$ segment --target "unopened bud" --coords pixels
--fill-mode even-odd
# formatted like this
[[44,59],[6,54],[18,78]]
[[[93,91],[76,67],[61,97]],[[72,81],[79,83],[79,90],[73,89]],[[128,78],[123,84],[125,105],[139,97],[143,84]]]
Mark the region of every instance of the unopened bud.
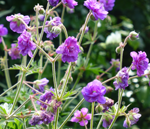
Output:
[[38,18],[40,21],[44,21],[45,16],[41,14],[39,16],[38,14]]
[[52,28],[52,32],[56,34],[60,34],[61,32],[61,28],[58,26],[53,26]]
[[80,46],[79,48],[81,51],[82,54],[84,51],[83,47]]
[[136,31],[131,31],[133,32],[130,32],[129,37],[131,40],[135,40],[139,38],[139,33],[134,32]]
[[67,12],[70,13],[74,13],[74,9],[69,8],[68,6],[67,8]]
[[45,12],[45,11],[42,5],[37,4],[34,8],[35,12],[37,10],[40,14],[44,14]]
[[73,80],[73,78],[71,77],[69,77],[68,82],[68,84],[71,84]]
[[92,21],[96,21],[95,16],[94,18],[93,14],[91,14],[90,18]]
[[104,108],[103,107],[102,105],[98,103],[98,104],[95,108],[96,113],[98,113],[102,112]]
[[107,86],[106,89],[106,93],[107,93],[111,92],[115,89],[109,86]]

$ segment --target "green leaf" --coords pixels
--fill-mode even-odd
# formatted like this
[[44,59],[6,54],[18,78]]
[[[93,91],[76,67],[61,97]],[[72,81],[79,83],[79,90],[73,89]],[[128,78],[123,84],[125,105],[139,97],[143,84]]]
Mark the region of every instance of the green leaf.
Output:
[[73,97],[69,97],[73,95],[74,95],[80,91],[81,89],[82,88],[78,88],[78,89],[70,92],[69,90],[63,97],[63,100],[70,99],[74,98]]
[[89,39],[87,40],[92,41],[92,36],[88,31],[87,34],[84,35],[84,38]]
[[88,41],[84,43],[81,45],[86,45],[94,43],[93,41]]
[[4,103],[5,104],[1,104],[0,107],[0,112],[3,114],[9,114],[10,110],[11,110],[12,104]]

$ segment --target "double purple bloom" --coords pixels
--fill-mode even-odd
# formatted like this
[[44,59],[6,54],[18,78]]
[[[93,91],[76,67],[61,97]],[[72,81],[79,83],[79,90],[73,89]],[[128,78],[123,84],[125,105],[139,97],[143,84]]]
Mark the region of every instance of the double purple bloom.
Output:
[[8,33],[8,31],[6,27],[5,28],[3,24],[0,24],[0,43],[2,42],[2,38],[1,37],[7,35]]
[[26,28],[24,24],[23,24],[21,20],[18,19],[22,19],[25,23],[25,24],[29,24],[30,20],[30,17],[28,16],[24,16],[19,13],[20,14],[17,14],[9,16],[6,17],[6,20],[10,22],[10,29],[15,32],[20,33],[22,33]]
[[112,83],[115,85],[115,90],[119,89],[117,88],[122,89],[126,89],[124,88],[128,86],[129,73],[128,75],[128,68],[125,67],[123,68],[118,72],[117,76],[117,80]]
[[74,0],[62,0],[62,3],[69,7],[69,8],[74,9],[74,6],[77,6],[78,4],[79,3]]
[[98,0],[87,0],[84,2],[84,6],[85,6],[92,11],[93,16],[95,17],[95,20],[102,19],[100,20],[104,20],[107,16],[108,12],[105,10],[104,5],[98,2],[96,1]]
[[87,84],[87,86],[83,88],[81,92],[85,100],[91,103],[92,102],[97,102],[101,104],[103,104],[107,101],[106,100],[104,96],[106,92],[106,89],[99,80],[95,79],[95,80]]
[[34,50],[36,48],[36,44],[35,46],[34,42],[31,41],[31,33],[26,31],[25,29],[22,34],[18,37],[18,49],[20,50],[20,54],[22,54],[24,56],[28,54],[30,57],[33,57],[31,50]]
[[81,52],[79,48],[79,46],[77,42],[77,39],[72,36],[73,37],[68,37],[63,44],[62,44],[57,48],[56,53],[61,54],[62,54],[62,61],[64,62],[68,61],[66,62],[75,62],[78,58],[78,53]]
[[137,53],[134,51],[130,53],[130,56],[133,58],[132,65],[133,63],[132,70],[137,69],[137,74],[138,76],[142,76],[144,73],[144,72],[148,67],[149,59],[145,57],[147,57],[147,56],[145,52],[140,51]]

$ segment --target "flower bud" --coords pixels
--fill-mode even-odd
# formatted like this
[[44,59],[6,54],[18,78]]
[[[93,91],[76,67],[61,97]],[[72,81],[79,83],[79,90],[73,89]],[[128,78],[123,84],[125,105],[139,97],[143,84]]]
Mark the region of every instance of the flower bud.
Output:
[[71,84],[73,80],[73,78],[71,77],[69,77],[68,82],[68,84]]
[[119,45],[116,49],[116,53],[120,54],[121,50],[121,47]]
[[38,18],[40,21],[44,21],[45,16],[41,14],[40,15],[39,13]]
[[96,21],[95,16],[94,18],[93,14],[91,14],[90,18],[92,21]]
[[107,86],[106,89],[106,94],[113,91],[115,89],[109,86]]
[[98,113],[102,112],[104,108],[103,107],[102,105],[98,103],[98,104],[95,108],[96,113]]
[[58,26],[53,26],[52,29],[52,33],[59,34],[61,33],[61,28]]
[[44,14],[45,12],[45,11],[42,5],[37,4],[34,8],[35,12],[37,10],[40,14]]
[[81,51],[82,54],[84,51],[83,47],[80,46],[79,48]]
[[129,37],[131,40],[135,40],[139,38],[139,33],[134,32],[136,31],[131,31],[133,32],[130,32]]
[[68,6],[67,8],[67,12],[70,13],[74,13],[74,9],[69,8]]

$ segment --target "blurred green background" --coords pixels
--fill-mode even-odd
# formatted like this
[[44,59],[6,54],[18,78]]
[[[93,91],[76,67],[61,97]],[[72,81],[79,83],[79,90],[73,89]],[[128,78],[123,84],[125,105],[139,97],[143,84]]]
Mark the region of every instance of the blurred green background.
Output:
[[[150,36],[150,0],[116,0],[113,10],[109,12],[109,18],[99,22],[98,33],[98,38],[96,42],[93,47],[91,57],[89,61],[89,67],[93,67],[90,69],[85,71],[77,87],[81,87],[85,86],[88,82],[93,80],[98,74],[105,70],[110,66],[110,62],[111,58],[119,58],[119,55],[115,53],[115,49],[122,40],[123,42],[125,38],[129,33],[129,32],[134,30],[140,34],[140,38],[135,41],[129,41],[127,46],[125,47],[123,65],[129,67],[131,63],[132,59],[130,56],[130,51],[146,51],[146,52],[150,60],[150,50],[149,52],[150,44],[149,38]],[[149,80],[144,77],[140,77],[142,78],[134,79],[128,83],[131,83],[125,91],[122,104],[127,105],[130,103],[132,103],[129,109],[131,109],[134,107],[139,107],[142,116],[137,124],[131,127],[133,129],[150,129],[150,101],[150,89],[148,85]],[[24,15],[35,15],[33,8],[37,3],[46,7],[47,1],[45,0],[3,0],[5,1],[0,0],[0,24],[5,24],[3,25],[9,29],[9,33],[4,39],[9,49],[11,44],[12,43],[17,40],[18,34],[13,32],[9,28],[9,24],[6,20],[6,16],[17,13],[20,13]],[[75,0],[79,3],[77,7],[76,6],[74,14],[70,14],[66,12],[64,18],[64,24],[66,27],[70,36],[76,36],[80,28],[84,22],[88,9],[83,6],[84,0]],[[71,109],[75,106],[82,97],[82,95],[79,95],[78,100],[73,101],[73,103],[61,115],[60,124],[64,119],[64,114],[69,113]],[[49,65],[43,75],[43,77],[47,77],[50,81],[48,85],[53,86],[51,70],[51,66]],[[1,94],[5,88],[6,84],[3,70],[0,70],[0,82],[1,86],[0,90]],[[125,118],[120,117],[115,125],[114,129],[123,129],[122,125]],[[19,71],[10,71],[11,81],[12,79],[12,84],[16,84],[17,78],[15,76]],[[15,64],[20,64],[21,60],[13,60],[9,57],[8,61],[9,63],[9,67]],[[70,121],[66,124],[66,128],[72,127],[78,129],[76,128],[81,128],[78,123],[73,125]],[[105,75],[103,79],[114,76],[116,74],[115,67],[110,73]],[[117,101],[117,91],[112,91],[114,92],[108,94],[109,97]],[[68,88],[70,89],[73,85],[78,75],[79,71],[77,69],[73,75],[74,80],[72,84]],[[89,44],[83,46],[84,50],[83,57],[86,57],[87,52],[89,48]],[[90,33],[93,33],[94,23],[92,20],[88,24],[90,28]],[[37,75],[26,77],[33,82],[36,78],[37,80]],[[0,100],[0,102],[6,101],[6,102],[10,103],[14,100],[12,96],[10,99]],[[2,45],[0,45],[0,57],[3,57],[4,54]],[[53,41],[56,49],[58,45],[58,37]],[[84,102],[82,106],[88,107],[90,110],[90,103]],[[62,7],[61,5],[57,10],[61,16]],[[98,123],[99,117],[95,117],[94,125]],[[88,35],[83,39],[82,44],[86,42]],[[107,84],[114,87],[112,82]],[[81,58],[80,64],[83,65]],[[38,55],[35,59],[39,59]],[[64,71],[62,69],[62,77]],[[132,73],[134,76],[135,72]],[[109,34],[111,36],[108,38]]]

